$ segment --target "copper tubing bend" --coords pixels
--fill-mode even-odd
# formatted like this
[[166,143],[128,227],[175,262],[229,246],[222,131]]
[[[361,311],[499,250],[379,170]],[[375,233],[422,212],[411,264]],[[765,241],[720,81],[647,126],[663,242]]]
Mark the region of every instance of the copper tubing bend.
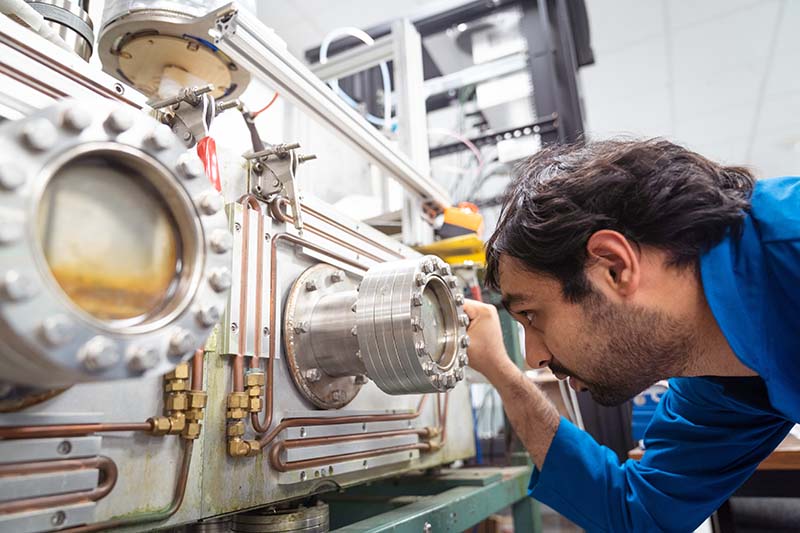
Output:
[[93,469],[99,469],[101,473],[101,480],[97,487],[88,491],[84,491],[15,500],[0,503],[0,514],[8,514],[26,511],[38,510],[90,501],[98,501],[111,492],[118,478],[118,471],[116,465],[110,458],[103,456],[89,458],[31,462],[0,465],[0,477],[70,471]]

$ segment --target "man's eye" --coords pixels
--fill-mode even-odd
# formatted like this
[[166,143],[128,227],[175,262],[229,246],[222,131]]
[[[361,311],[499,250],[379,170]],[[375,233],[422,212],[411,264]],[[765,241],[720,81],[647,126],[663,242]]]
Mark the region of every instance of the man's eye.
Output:
[[523,315],[528,324],[532,325],[535,320],[536,316],[537,315],[533,312],[524,312]]

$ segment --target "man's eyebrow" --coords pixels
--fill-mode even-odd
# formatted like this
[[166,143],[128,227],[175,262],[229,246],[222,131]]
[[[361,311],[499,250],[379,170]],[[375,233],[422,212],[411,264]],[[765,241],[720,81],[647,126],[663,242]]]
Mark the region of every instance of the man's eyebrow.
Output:
[[510,312],[510,307],[515,305],[521,302],[528,300],[528,296],[523,294],[513,293],[509,294],[504,294],[502,298],[501,302],[504,308]]

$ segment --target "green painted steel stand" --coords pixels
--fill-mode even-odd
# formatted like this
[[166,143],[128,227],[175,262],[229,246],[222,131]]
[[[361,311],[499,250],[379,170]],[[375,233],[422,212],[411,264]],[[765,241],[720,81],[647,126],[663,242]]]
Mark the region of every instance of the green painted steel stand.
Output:
[[527,486],[531,472],[529,466],[448,469],[429,475],[406,476],[348,489],[345,493],[324,495],[324,500],[331,506],[331,531],[339,533],[374,533],[385,532],[408,533],[460,532],[470,529],[493,514],[511,506],[516,532],[540,532],[541,526],[536,519],[534,500],[527,496]]

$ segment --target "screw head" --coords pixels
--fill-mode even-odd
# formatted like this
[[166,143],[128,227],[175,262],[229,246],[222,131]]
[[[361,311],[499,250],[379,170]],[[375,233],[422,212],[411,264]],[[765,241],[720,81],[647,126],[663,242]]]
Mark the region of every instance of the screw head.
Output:
[[193,334],[186,330],[181,329],[172,334],[170,339],[168,351],[170,356],[181,356],[195,349],[197,343]]
[[423,272],[427,274],[433,273],[435,269],[433,262],[429,260],[424,261],[421,266]]
[[52,123],[46,119],[42,118],[37,118],[24,125],[21,131],[21,137],[25,144],[31,149],[37,151],[43,151],[51,148],[58,138],[58,132]]
[[333,401],[337,402],[342,400],[343,398],[343,392],[340,390],[334,390],[331,395]]
[[459,294],[455,295],[455,301],[458,306],[463,305],[465,300],[463,295],[462,294]]
[[426,281],[426,277],[423,273],[419,272],[417,273],[416,273],[414,278],[415,284],[419,287],[423,286],[424,285]]
[[337,270],[331,274],[331,280],[333,283],[337,283],[342,282],[345,278],[345,274],[342,270]]
[[446,281],[449,288],[454,289],[457,287],[457,278],[454,276],[448,276]]
[[9,270],[3,275],[2,284],[3,291],[8,298],[14,301],[20,301],[28,299],[32,297],[38,292],[38,288],[31,278],[14,270]]
[[206,216],[214,215],[224,207],[224,200],[222,196],[215,191],[210,191],[202,194],[199,198],[197,202],[199,209],[203,215],[208,215]]
[[5,160],[0,166],[0,188],[7,190],[14,190],[23,184],[26,180],[26,173],[16,164]]
[[310,382],[317,382],[322,378],[322,374],[319,368],[312,368],[305,370],[304,375],[305,379]]
[[10,244],[18,240],[22,237],[23,229],[20,225],[4,217],[0,217],[0,244]]
[[451,373],[447,373],[449,374],[446,374],[443,381],[446,388],[452,388],[454,387],[456,383],[456,379],[454,375]]
[[442,276],[448,276],[452,273],[450,265],[446,264],[443,264],[439,269],[439,274]]
[[72,450],[72,445],[69,441],[65,440],[59,443],[56,450],[58,454],[63,455],[68,455]]
[[205,175],[205,170],[202,163],[198,158],[194,157],[188,153],[181,155],[177,164],[177,169],[182,177],[186,179],[194,179]]
[[294,328],[294,332],[297,334],[307,333],[309,330],[309,325],[307,321],[302,321],[297,324],[296,324]]
[[464,314],[460,314],[459,317],[459,324],[464,327],[467,327],[469,324],[469,319],[468,315]]
[[96,336],[87,342],[78,352],[78,358],[86,369],[93,372],[107,369],[115,365],[120,360],[120,355],[114,342],[107,338],[100,336]]
[[68,129],[77,132],[79,132],[87,128],[92,123],[92,116],[82,109],[73,107],[68,109],[62,114],[61,121],[63,126]]
[[357,312],[357,302],[354,302],[350,308],[351,312]]
[[434,374],[435,366],[432,362],[428,361],[424,363],[422,367],[423,371],[426,376],[430,376]]
[[53,347],[59,346],[69,341],[73,335],[73,324],[68,318],[62,315],[56,315],[47,318],[42,322],[41,329],[41,333],[44,340],[47,344]]
[[217,268],[209,275],[209,282],[212,288],[216,292],[223,292],[229,289],[232,283],[230,271],[226,268]]
[[169,127],[163,124],[158,124],[153,130],[148,133],[144,139],[145,146],[157,150],[163,150],[169,147],[172,143],[175,137]]
[[115,110],[110,113],[105,122],[105,126],[111,131],[118,134],[130,129],[133,125],[133,119],[130,113],[122,110]]
[[51,516],[50,521],[52,525],[57,527],[63,525],[66,520],[66,513],[62,511],[58,511]]
[[152,347],[146,347],[140,346],[138,347],[132,347],[126,355],[126,363],[129,370],[136,372],[143,372],[156,366],[159,361],[159,354],[158,350]]
[[305,286],[306,291],[314,291],[318,289],[317,285],[316,280],[312,279],[310,279],[306,281]]
[[196,317],[199,324],[203,327],[207,328],[213,326],[219,322],[221,314],[219,308],[213,305],[206,305],[199,308],[196,313]]
[[464,371],[462,367],[460,367],[454,370],[454,378],[458,381],[460,381],[464,379],[464,375],[465,375]]
[[212,250],[216,253],[220,254],[228,252],[232,248],[233,242],[232,236],[227,230],[217,229],[212,232],[209,239],[209,243]]
[[412,305],[416,307],[422,306],[422,302],[423,302],[421,293],[417,292],[412,295],[411,300]]

